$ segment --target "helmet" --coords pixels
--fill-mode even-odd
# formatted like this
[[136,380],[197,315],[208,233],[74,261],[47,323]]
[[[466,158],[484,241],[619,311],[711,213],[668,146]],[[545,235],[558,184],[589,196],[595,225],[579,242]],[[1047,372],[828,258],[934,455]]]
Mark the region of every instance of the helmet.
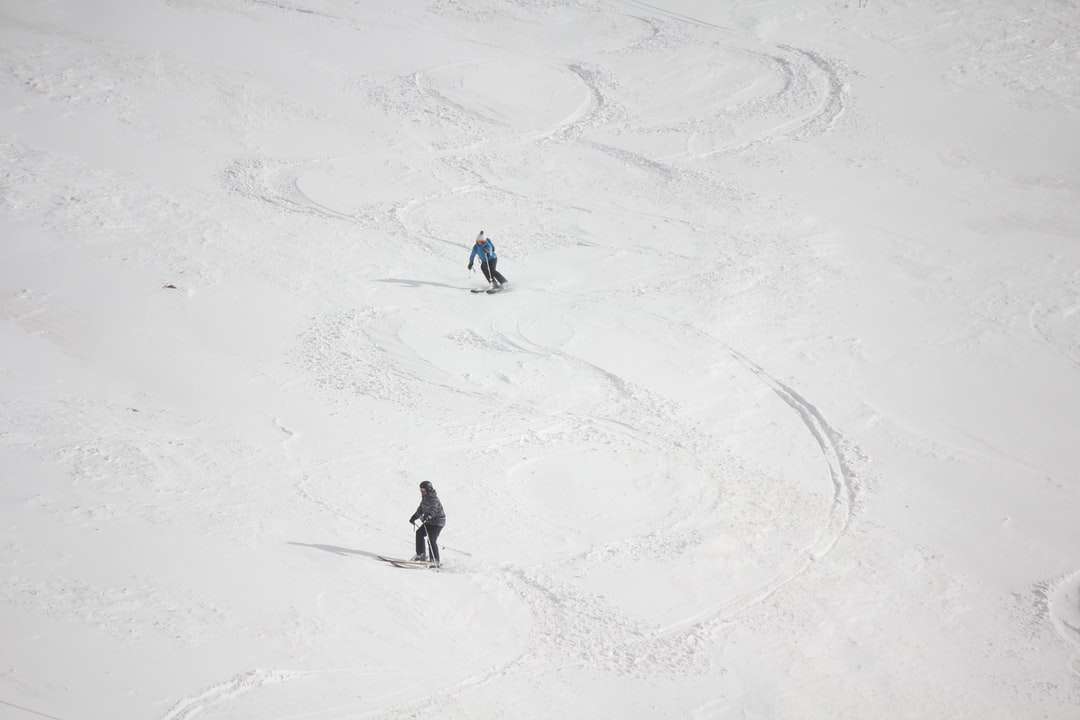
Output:
[[431,482],[425,480],[420,483],[419,486],[422,491],[428,491],[433,492],[434,488]]

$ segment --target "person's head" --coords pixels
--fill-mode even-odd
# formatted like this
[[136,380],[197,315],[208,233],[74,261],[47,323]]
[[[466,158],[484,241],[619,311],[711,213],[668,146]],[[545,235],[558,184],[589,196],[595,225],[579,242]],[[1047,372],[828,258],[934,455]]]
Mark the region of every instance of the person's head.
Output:
[[476,238],[476,244],[480,244],[484,243],[486,239],[485,234],[483,230],[481,230]]
[[424,481],[419,484],[420,491],[422,495],[434,494],[435,490],[431,482],[429,481]]

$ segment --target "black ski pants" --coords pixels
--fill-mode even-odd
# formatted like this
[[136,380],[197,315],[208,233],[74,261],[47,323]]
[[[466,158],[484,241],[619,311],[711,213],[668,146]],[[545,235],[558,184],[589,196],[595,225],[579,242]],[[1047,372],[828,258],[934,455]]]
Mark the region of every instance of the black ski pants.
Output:
[[439,551],[437,543],[437,539],[444,526],[422,523],[417,529],[415,534],[416,538],[415,545],[417,555],[426,555],[425,538],[430,542],[431,550],[431,559],[437,563],[440,562]]
[[497,257],[489,260],[482,260],[481,267],[483,273],[486,279],[490,282],[496,282],[501,285],[506,282],[505,277],[498,272],[496,268],[497,262]]

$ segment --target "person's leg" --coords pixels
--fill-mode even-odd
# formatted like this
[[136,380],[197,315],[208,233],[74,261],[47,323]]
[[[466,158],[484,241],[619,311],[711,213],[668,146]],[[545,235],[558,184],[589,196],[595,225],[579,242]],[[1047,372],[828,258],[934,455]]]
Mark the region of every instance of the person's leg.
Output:
[[421,524],[417,529],[415,535],[415,556],[426,556],[425,539],[427,535],[427,532],[425,524]]
[[428,527],[428,536],[431,549],[431,558],[436,564],[440,563],[439,548],[438,550],[437,539],[442,530],[442,526],[436,526],[432,525]]
[[506,278],[500,274],[496,269],[497,265],[497,258],[490,261],[490,274],[492,279],[500,285],[506,282]]
[[481,260],[481,269],[483,274],[488,282],[492,282],[491,271],[489,267],[489,262],[486,260]]

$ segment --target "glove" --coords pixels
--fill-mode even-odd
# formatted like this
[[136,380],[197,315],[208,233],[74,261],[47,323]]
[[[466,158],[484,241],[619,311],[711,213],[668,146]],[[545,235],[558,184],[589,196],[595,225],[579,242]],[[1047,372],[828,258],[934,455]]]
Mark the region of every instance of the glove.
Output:
[[467,265],[467,269],[471,270],[470,271],[473,269],[473,265],[471,262]]

